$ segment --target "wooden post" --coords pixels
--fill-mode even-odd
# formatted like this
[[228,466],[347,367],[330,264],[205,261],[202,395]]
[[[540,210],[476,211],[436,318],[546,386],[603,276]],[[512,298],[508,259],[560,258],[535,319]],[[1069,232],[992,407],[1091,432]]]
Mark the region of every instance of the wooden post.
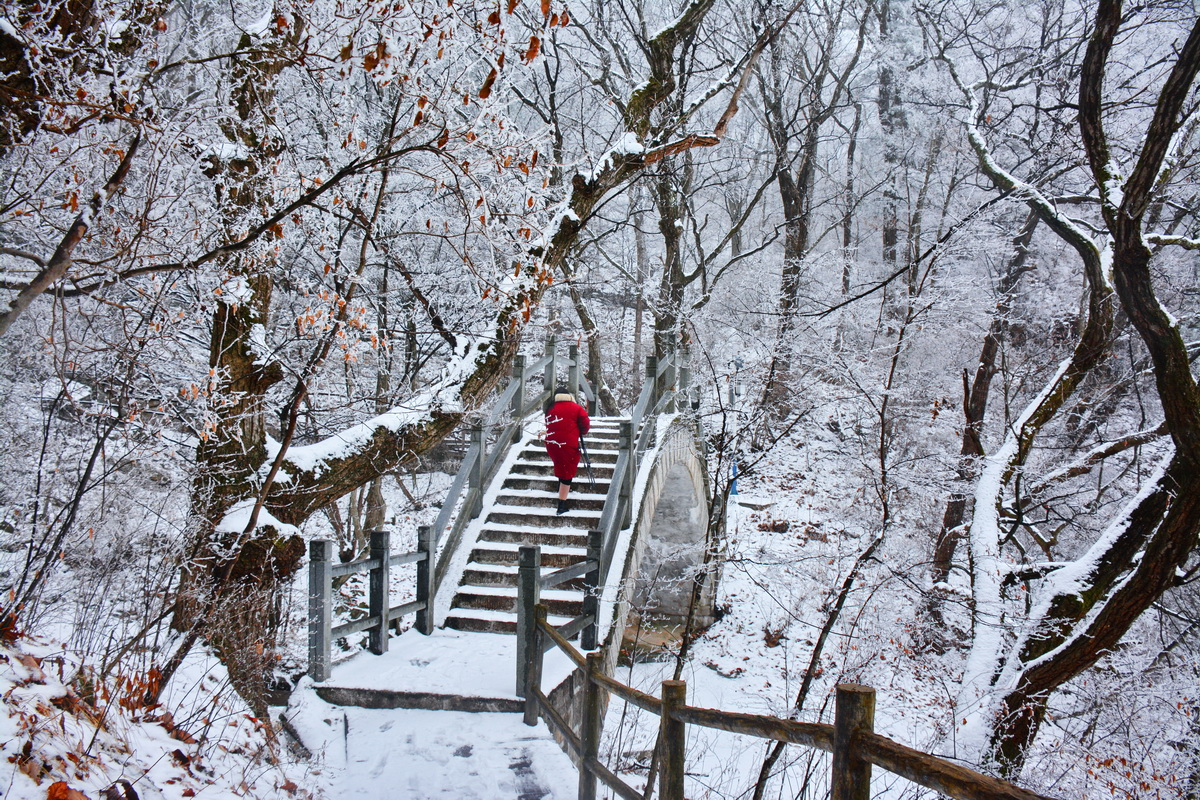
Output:
[[417,611],[415,626],[423,635],[431,635],[434,628],[435,582],[434,584],[435,568],[434,560],[436,549],[436,543],[432,526],[422,524],[418,529],[417,551],[424,554],[424,558],[416,563],[416,601],[425,603],[425,607]]
[[682,681],[667,680],[662,682],[662,712],[659,741],[660,753],[659,794],[660,800],[684,800],[685,752],[686,724],[672,717],[672,712],[686,704],[686,682]]
[[647,356],[645,380],[651,381],[653,386],[652,393],[648,410],[652,412],[660,396],[659,385],[657,381],[658,364],[659,358],[655,355]]
[[677,352],[673,350],[668,353],[668,366],[664,376],[664,382],[663,391],[668,394],[666,401],[665,411],[669,414],[675,413],[677,409],[676,400],[678,376],[678,367]]
[[584,671],[584,686],[583,715],[580,731],[581,748],[579,770],[578,800],[596,800],[596,776],[591,768],[591,762],[598,758],[603,707],[601,689],[594,676],[602,670],[603,658],[600,653],[589,653],[586,657],[586,665]]
[[854,750],[854,737],[860,731],[872,732],[875,707],[875,689],[855,684],[839,684],[836,689],[836,697],[834,741],[832,756],[831,800],[870,800],[871,764],[860,758]]
[[379,655],[387,652],[389,633],[389,611],[390,531],[381,529],[370,532],[370,540],[369,559],[379,560],[379,566],[369,571],[368,615],[379,617],[379,623],[369,629],[369,648],[373,654]]
[[[649,405],[646,410],[646,414],[640,422],[645,425],[650,426],[650,432],[646,440],[645,448],[653,447],[655,442],[653,419],[658,412],[658,404],[662,394],[662,387],[658,377],[659,357],[652,355],[647,357],[647,370],[645,380],[650,381],[652,386],[652,392]],[[635,448],[640,456],[640,451]],[[635,436],[639,432],[635,431]]]
[[578,345],[572,344],[569,348],[568,388],[572,395],[579,399],[580,371],[579,349]]
[[621,478],[622,483],[619,492],[619,498],[623,503],[623,510],[621,524],[622,528],[631,522],[632,512],[632,498],[637,468],[636,463],[636,449],[634,445],[634,434],[632,422],[624,419],[619,426],[619,452],[626,454],[625,474]]
[[525,698],[529,677],[529,668],[533,658],[534,639],[536,632],[534,624],[535,616],[535,606],[540,602],[540,573],[541,555],[539,546],[522,545],[519,550],[518,572],[516,693],[518,697]]
[[547,341],[545,347],[545,355],[550,357],[550,362],[546,365],[543,376],[543,381],[544,389],[550,396],[552,400],[556,378],[557,380],[557,362],[556,339],[552,335]]
[[678,388],[677,392],[678,396],[679,409],[685,412],[695,410],[692,405],[691,390],[691,368],[685,365],[680,367]]
[[512,378],[517,387],[512,401],[512,415],[515,420],[519,420],[524,416],[525,410],[524,406],[525,390],[524,375],[526,364],[526,357],[522,354],[517,354],[514,359]]
[[332,579],[332,542],[322,539],[310,540],[308,638],[309,662],[308,674],[317,682],[325,681],[330,677],[331,665],[330,658],[332,606],[331,601]]
[[468,488],[476,490],[475,497],[469,506],[464,505],[463,512],[470,518],[476,516],[482,508],[482,498],[484,490],[483,483],[483,477],[485,462],[483,428],[479,427],[470,429],[470,448],[475,450],[477,454],[476,461],[471,465],[468,477]]
[[602,531],[598,529],[588,529],[587,558],[595,562],[596,567],[584,575],[584,590],[583,613],[590,617],[590,621],[581,633],[580,646],[585,650],[593,650],[597,648],[598,628],[598,619],[600,584],[600,562],[602,555]]
[[523,718],[523,722],[529,726],[536,726],[539,718],[540,710],[538,703],[537,694],[540,690],[544,656],[543,633],[541,626],[546,623],[548,611],[545,605],[539,602],[535,605],[529,653],[531,657],[527,671],[527,682]]

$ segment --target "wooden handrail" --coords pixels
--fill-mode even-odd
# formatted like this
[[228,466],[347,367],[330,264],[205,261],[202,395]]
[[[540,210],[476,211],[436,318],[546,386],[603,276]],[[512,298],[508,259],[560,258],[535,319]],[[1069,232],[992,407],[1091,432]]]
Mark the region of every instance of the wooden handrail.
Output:
[[581,653],[549,623],[539,622],[539,626],[543,634],[547,636],[561,651],[565,653],[568,657],[576,666],[581,667],[585,666],[585,659]]
[[603,688],[646,711],[656,714],[661,714],[662,706],[661,699],[626,685],[602,673],[598,673],[595,677],[596,682]]
[[585,560],[575,564],[565,567],[540,577],[539,582],[541,589],[551,589],[574,578],[581,577],[599,565],[593,560]]
[[874,732],[859,732],[855,738],[855,748],[862,759],[909,780],[958,800],[1048,800],[1045,796],[1021,788],[1002,780],[978,772],[969,768],[906,746]]
[[691,706],[685,706],[672,715],[683,722],[719,730],[807,746],[827,752],[833,752],[833,726],[825,723],[808,723],[762,715],[757,715]]
[[[377,654],[386,652],[391,623],[410,613],[418,614],[415,627],[423,633],[431,633],[433,618],[432,562],[436,544],[430,526],[418,527],[418,549],[413,552],[391,555],[390,550],[390,531],[383,529],[371,531],[369,558],[340,564],[333,564],[333,543],[319,538],[310,542],[308,643],[309,647],[309,674],[318,682],[328,679],[331,669],[330,648],[335,638],[366,630],[370,635],[370,649]],[[365,617],[334,627],[332,623],[332,586],[334,577],[365,573],[369,576],[368,612]],[[396,606],[390,606],[390,567],[417,563],[416,600]]]

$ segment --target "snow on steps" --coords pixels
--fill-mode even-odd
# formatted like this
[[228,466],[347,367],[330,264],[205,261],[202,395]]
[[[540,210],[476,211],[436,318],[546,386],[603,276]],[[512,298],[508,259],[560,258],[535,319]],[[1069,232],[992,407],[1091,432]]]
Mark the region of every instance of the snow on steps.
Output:
[[[583,463],[570,493],[571,511],[563,515],[556,515],[558,481],[553,476],[551,462],[542,444],[526,442],[508,474],[495,478],[502,483],[494,502],[481,513],[482,524],[444,624],[455,630],[515,634],[518,548],[525,543],[542,546],[543,574],[578,563],[586,558],[587,530],[597,527],[618,454],[619,418],[595,418],[585,441],[592,465],[591,474]],[[556,591],[543,592],[552,624],[562,624],[582,612],[582,579],[575,579]]]

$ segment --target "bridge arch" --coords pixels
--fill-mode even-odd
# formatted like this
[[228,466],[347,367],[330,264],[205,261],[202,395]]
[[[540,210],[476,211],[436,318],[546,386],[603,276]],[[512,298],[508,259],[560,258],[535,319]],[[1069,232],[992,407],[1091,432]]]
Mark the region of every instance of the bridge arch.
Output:
[[706,556],[709,529],[708,474],[699,428],[694,418],[683,415],[674,417],[659,433],[656,451],[647,454],[650,467],[641,484],[641,500],[621,575],[626,576],[621,585],[606,646],[613,657],[625,638],[646,635],[649,621],[659,630],[682,629],[687,618],[697,576],[702,582],[694,625],[711,624],[719,572],[719,560]]

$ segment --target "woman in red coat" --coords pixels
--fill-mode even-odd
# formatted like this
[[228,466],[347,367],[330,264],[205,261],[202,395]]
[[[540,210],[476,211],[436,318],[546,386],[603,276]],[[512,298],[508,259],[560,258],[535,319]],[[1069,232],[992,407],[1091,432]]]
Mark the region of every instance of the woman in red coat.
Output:
[[586,409],[575,401],[565,385],[556,387],[553,399],[545,408],[546,431],[545,444],[554,466],[554,475],[559,479],[557,514],[562,515],[570,509],[567,499],[571,484],[576,474],[580,458],[580,438],[590,430],[590,420]]

